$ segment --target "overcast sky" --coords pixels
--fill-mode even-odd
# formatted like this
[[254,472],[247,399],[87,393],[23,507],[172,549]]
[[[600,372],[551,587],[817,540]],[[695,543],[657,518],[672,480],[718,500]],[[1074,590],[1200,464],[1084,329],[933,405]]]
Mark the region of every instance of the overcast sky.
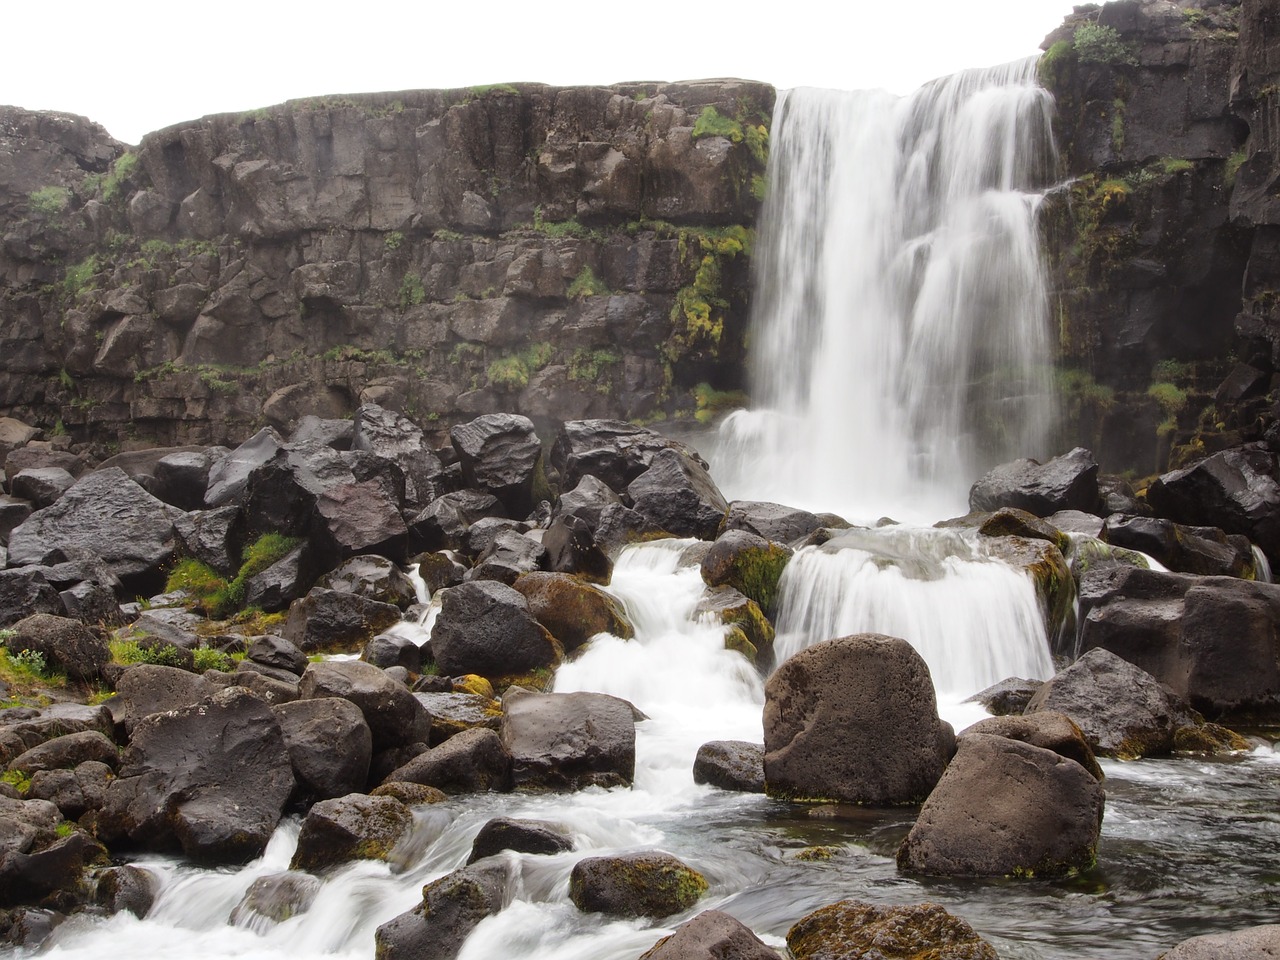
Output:
[[843,89],[880,88],[904,94],[930,79],[967,67],[995,65],[1031,54],[1071,9],[1071,0],[910,0],[845,0],[841,2],[725,0],[542,0],[416,0],[351,0],[332,2],[134,0],[122,6],[77,0],[0,0],[6,50],[0,62],[0,103],[81,114],[102,123],[115,137],[135,145],[144,133],[211,113],[243,111],[302,96],[529,81],[566,85],[733,76],[769,82],[780,88],[815,86]]

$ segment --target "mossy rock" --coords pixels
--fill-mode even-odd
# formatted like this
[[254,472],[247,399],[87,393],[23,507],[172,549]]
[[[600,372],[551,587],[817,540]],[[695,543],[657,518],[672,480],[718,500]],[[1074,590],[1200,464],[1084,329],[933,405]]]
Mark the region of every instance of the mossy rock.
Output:
[[1069,545],[1069,539],[1066,534],[1047,522],[1024,510],[1013,508],[1003,508],[991,514],[979,527],[978,531],[981,536],[990,537],[1014,536],[1029,539],[1040,539],[1054,544],[1063,553],[1067,552]]
[[396,798],[389,796],[374,797],[361,794],[354,795],[322,801],[311,808],[303,822],[296,850],[289,869],[311,871],[355,860],[388,860],[394,847],[412,829],[413,817],[407,807]]
[[442,790],[428,785],[399,781],[388,781],[371,790],[369,795],[375,797],[391,797],[408,806],[431,804],[447,801],[448,797]]
[[622,855],[586,858],[575,865],[570,878],[570,898],[579,909],[588,912],[599,912],[621,917],[644,917],[659,919],[681,912],[693,906],[708,889],[708,883],[700,873],[670,854],[654,852],[644,852]]
[[742,530],[730,530],[717,539],[702,561],[701,570],[704,581],[710,586],[731,586],[755,602],[766,615],[774,609],[777,598],[779,580],[792,555],[789,548]]
[[1025,571],[1033,580],[1048,636],[1056,637],[1073,618],[1076,584],[1063,553],[1052,543],[1046,540],[1012,536],[989,538],[988,543],[990,554],[1014,567]]
[[526,598],[531,613],[561,644],[567,653],[582,646],[596,634],[604,632],[626,639],[634,637],[634,630],[618,602],[598,588],[571,574],[540,572],[522,574],[512,586]]
[[741,628],[736,626],[731,626],[726,631],[724,642],[725,649],[739,653],[752,663],[757,661],[758,652],[756,646],[749,641]]
[[1173,734],[1173,748],[1175,752],[1194,753],[1219,754],[1250,750],[1252,745],[1247,739],[1234,731],[1215,723],[1206,723],[1180,727]]
[[775,629],[757,603],[732,587],[722,586],[705,590],[694,611],[696,617],[711,616],[730,629],[726,632],[725,645],[727,649],[739,650],[750,660],[763,668],[772,664]]
[[937,905],[928,903],[908,906],[880,906],[853,900],[845,900],[822,908],[804,917],[789,930],[786,937],[788,947],[795,960],[827,960],[873,956],[887,960],[997,960],[998,955],[992,946],[980,938],[970,925]]
[[496,695],[494,687],[487,678],[474,674],[468,674],[452,679],[454,693],[472,694],[490,699],[495,699]]

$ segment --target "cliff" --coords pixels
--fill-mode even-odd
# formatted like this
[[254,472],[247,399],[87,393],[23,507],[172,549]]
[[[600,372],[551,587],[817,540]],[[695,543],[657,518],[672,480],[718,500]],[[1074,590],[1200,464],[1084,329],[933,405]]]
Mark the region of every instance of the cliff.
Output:
[[742,374],[750,248],[761,196],[774,91],[761,83],[721,81],[555,89],[538,84],[303,100],[240,115],[213,116],[150,134],[132,151],[83,118],[0,109],[0,412],[84,439],[137,445],[237,442],[265,423],[284,427],[302,415],[341,416],[372,400],[439,426],[497,408],[555,420],[605,415],[653,420],[694,410],[696,385],[734,390]]

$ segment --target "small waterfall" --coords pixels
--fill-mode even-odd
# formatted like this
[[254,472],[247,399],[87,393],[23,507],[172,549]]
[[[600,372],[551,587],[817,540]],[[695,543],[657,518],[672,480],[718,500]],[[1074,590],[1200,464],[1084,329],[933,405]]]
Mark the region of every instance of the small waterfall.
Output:
[[1045,293],[1035,220],[1041,192],[1052,172],[1051,97],[1035,84],[1034,59],[998,68],[970,71],[936,81],[906,99],[882,93],[800,89],[783,93],[775,112],[768,192],[758,250],[752,353],[752,395],[761,409],[735,413],[724,424],[717,476],[731,493],[858,515],[872,507],[916,520],[962,511],[967,485],[986,467],[999,460],[1039,453],[1052,411]]

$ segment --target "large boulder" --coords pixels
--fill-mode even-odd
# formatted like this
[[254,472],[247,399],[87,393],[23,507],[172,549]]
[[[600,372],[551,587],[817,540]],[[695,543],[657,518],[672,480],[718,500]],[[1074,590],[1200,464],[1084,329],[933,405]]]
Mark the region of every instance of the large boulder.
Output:
[[599,589],[565,573],[531,572],[520,576],[513,585],[515,590],[524,596],[532,616],[558,640],[566,653],[576,650],[598,633],[608,633],[627,640],[635,634],[619,602]]
[[49,581],[42,568],[37,567],[14,569],[0,569],[0,630],[9,627],[23,619],[35,614],[49,614],[60,616],[67,612],[58,591]]
[[450,436],[461,465],[463,478],[468,486],[489,492],[502,502],[509,516],[520,518],[527,516],[535,504],[534,499],[535,476],[541,470],[542,446],[532,422],[526,417],[505,413],[483,415],[469,422],[452,426]]
[[28,501],[37,509],[48,507],[57,501],[75,482],[75,478],[65,469],[58,467],[27,468],[17,473],[10,482],[10,492],[16,497]]
[[877,805],[919,803],[934,789],[955,747],[952,728],[938,718],[933,684],[925,662],[905,640],[873,634],[861,634],[815,644],[786,660],[766,682],[764,716],[766,790],[771,796],[800,801],[832,800]]
[[308,802],[336,798],[361,790],[366,786],[372,754],[372,734],[360,708],[349,700],[337,697],[323,697],[277,704],[273,708],[284,737],[296,783],[295,798]]
[[974,734],[1001,736],[1050,750],[1078,763],[1100,782],[1103,778],[1103,773],[1082,731],[1067,715],[1048,710],[1024,716],[993,716],[977,722],[961,732],[959,738]]
[[680,442],[663,436],[650,429],[619,420],[580,420],[564,422],[555,441],[551,453],[551,463],[560,475],[564,489],[574,489],[586,475],[594,476],[618,494],[649,468],[655,455],[661,451],[672,450],[689,457],[705,468],[706,464],[693,450]]
[[572,850],[574,846],[573,840],[563,829],[545,821],[507,818],[490,819],[483,825],[474,840],[468,864],[507,850],[536,855],[551,855]]
[[69,680],[86,681],[98,678],[104,666],[111,661],[110,648],[104,639],[76,620],[42,613],[26,617],[13,625],[13,634],[3,642],[10,652],[33,651],[41,656],[48,668],[65,672]]
[[375,935],[375,951],[379,960],[453,960],[474,928],[486,917],[503,909],[508,899],[509,874],[507,865],[501,861],[492,860],[464,867],[425,885],[421,903],[377,928]]
[[557,790],[575,790],[590,786],[608,787],[631,784],[635,774],[635,711],[629,702],[604,694],[587,692],[540,694],[524,692],[504,698],[501,740],[511,757],[513,784],[518,788],[539,788]]
[[570,878],[570,898],[581,911],[603,913],[619,917],[644,917],[660,919],[690,908],[708,890],[708,883],[700,873],[670,854],[658,852],[642,852],[627,854],[585,858],[574,865]]
[[687,536],[707,540],[714,539],[728,508],[728,504],[705,468],[697,461],[672,449],[663,449],[654,454],[647,470],[628,485],[627,490],[634,511],[659,528],[677,536]]
[[394,605],[403,610],[418,601],[416,590],[412,581],[396,564],[384,557],[376,555],[360,555],[349,559],[317,580],[316,587],[343,593],[352,594],[383,603]]
[[554,519],[542,536],[542,543],[546,551],[546,568],[554,572],[572,574],[594,583],[609,584],[612,574],[612,561],[606,552],[595,540],[593,527],[586,519],[570,514],[561,514]]
[[213,460],[210,451],[193,451],[170,452],[155,462],[149,490],[157,498],[184,511],[200,510],[205,506],[205,496]]
[[794,960],[853,960],[857,958],[890,960],[997,960],[997,953],[991,945],[980,938],[968,923],[935,904],[884,906],[844,899],[807,915],[787,930],[787,945]]
[[969,499],[970,509],[976,511],[995,511],[1007,506],[1022,509],[1038,517],[1046,517],[1060,510],[1079,510],[1090,514],[1098,510],[1098,466],[1090,451],[1076,447],[1068,453],[1054,458],[1043,464],[1031,459],[1022,459],[998,466],[976,482],[970,490]]
[[565,519],[572,517],[579,519],[593,532],[599,527],[603,511],[611,505],[622,505],[621,497],[603,481],[592,475],[585,475],[579,481],[576,486],[561,493],[556,504],[554,513],[555,519]]
[[730,503],[724,522],[724,531],[741,530],[778,543],[791,544],[807,537],[824,525],[824,521],[816,515],[804,510],[770,502],[736,500]]
[[760,793],[765,792],[764,763],[764,745],[742,741],[711,741],[700,746],[695,757],[693,773],[695,783],[704,783],[727,790]]
[[1186,526],[1166,519],[1124,515],[1114,515],[1107,518],[1099,538],[1107,543],[1147,554],[1172,571],[1194,574],[1254,578],[1255,562],[1249,540],[1238,534],[1228,535],[1218,528]]
[[105,806],[98,817],[98,835],[109,843],[120,839],[152,851],[180,850],[186,857],[203,862],[243,862],[261,855],[280,818],[295,784],[281,727],[267,704],[240,687],[228,687],[191,706],[147,717],[136,723],[116,780],[108,785]]
[[469,527],[478,520],[501,516],[503,511],[501,502],[491,494],[472,490],[463,490],[447,493],[433,500],[414,516],[409,528],[414,549],[430,551],[445,549],[457,549],[463,546]]
[[305,652],[361,649],[374,636],[401,620],[401,611],[398,606],[370,599],[357,594],[314,586],[305,598],[292,604],[283,631],[283,637]]
[[203,677],[185,670],[160,664],[138,664],[125,671],[116,682],[117,703],[112,707],[129,732],[144,718],[154,714],[190,706],[214,693],[216,689],[212,683]]
[[937,786],[926,801],[917,820],[898,851],[898,867],[906,872],[953,876],[1062,877],[1093,867],[1103,814],[1104,794],[1096,778],[1078,763],[1050,750],[1000,736],[969,734],[959,739],[957,752]]
[[242,502],[248,486],[250,477],[255,470],[273,458],[279,451],[282,441],[272,428],[264,428],[251,438],[223,456],[211,465],[204,499],[207,505],[214,508]]
[[744,530],[730,530],[721,535],[702,559],[701,572],[703,580],[711,587],[730,586],[755,602],[765,614],[769,615],[776,603],[779,580],[793,552],[786,547]]
[[394,770],[385,778],[384,783],[414,783],[438,789],[448,794],[458,794],[509,790],[511,783],[511,759],[498,734],[491,729],[478,727],[456,734],[441,744],[418,755]]
[[395,463],[404,475],[406,507],[420,510],[433,500],[444,475],[444,468],[439,458],[432,449],[422,430],[405,416],[372,403],[365,403],[356,412],[352,425],[351,448],[358,451],[364,451]]
[[475,581],[447,589],[441,593],[442,606],[432,630],[431,651],[441,671],[449,675],[477,674],[490,678],[512,677],[555,666],[561,658],[563,651],[556,639],[534,618],[523,595],[509,586],[493,581]]
[[116,742],[97,730],[87,730],[52,738],[21,753],[8,764],[8,768],[30,776],[39,771],[74,768],[85,762],[96,761],[104,764],[113,769],[119,764],[119,757]]
[[440,691],[436,692],[418,692],[414,695],[422,702],[433,718],[429,743],[438,745],[466,730],[481,727],[496,731],[500,729],[502,710],[500,701],[486,695],[466,692]]
[[64,557],[84,551],[99,557],[128,588],[150,593],[150,587],[160,582],[159,568],[173,556],[177,536],[167,507],[115,467],[86,474],[52,506],[35,512],[10,534],[8,549],[10,566],[59,563]]
[[409,833],[413,825],[413,816],[407,806],[392,797],[374,797],[354,793],[346,796],[324,800],[311,807],[303,821],[290,869],[314,871],[356,860],[388,860],[397,844]]
[[58,891],[73,892],[84,885],[86,868],[92,864],[106,859],[107,851],[101,844],[82,831],[74,830],[66,836],[44,834],[27,850],[10,850],[0,855],[0,907],[37,903]]
[[1280,957],[1280,924],[1266,924],[1234,931],[1200,936],[1182,941],[1169,951],[1161,954],[1158,960],[1273,960]]
[[335,697],[350,701],[360,709],[370,730],[374,752],[426,741],[429,735],[431,719],[425,708],[405,686],[377,667],[358,661],[323,661],[309,664],[299,683],[299,693],[302,700]]
[[639,960],[779,960],[779,953],[766,945],[745,925],[728,914],[715,910],[707,910],[677,927],[674,933],[661,939],[641,956]]
[[547,550],[539,540],[512,529],[499,529],[483,549],[478,552],[473,567],[466,575],[466,580],[492,580],[511,585],[521,575],[547,568]]

